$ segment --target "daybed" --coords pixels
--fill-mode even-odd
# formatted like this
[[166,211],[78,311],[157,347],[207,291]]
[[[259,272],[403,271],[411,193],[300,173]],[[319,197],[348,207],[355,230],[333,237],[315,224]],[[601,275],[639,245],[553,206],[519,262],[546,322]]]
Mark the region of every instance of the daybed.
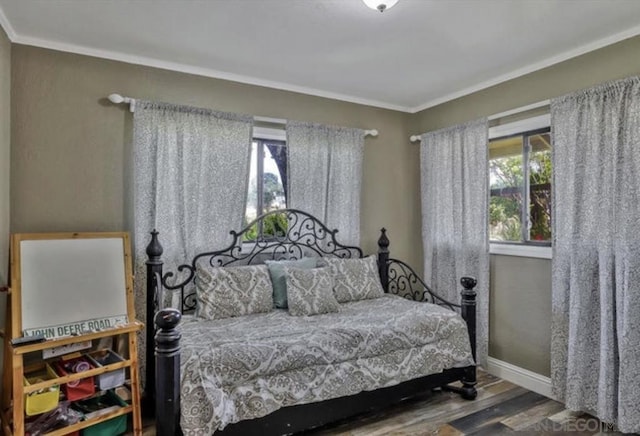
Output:
[[[407,264],[389,257],[389,242],[382,228],[377,257],[364,258],[361,248],[341,245],[336,239],[337,230],[331,230],[313,216],[301,211],[291,209],[266,213],[239,232],[231,231],[234,244],[223,250],[202,253],[173,272],[162,273],[161,247],[155,230],[147,250],[149,256],[147,278],[149,300],[147,316],[156,318],[155,362],[147,361],[147,380],[155,380],[155,390],[147,388],[146,395],[155,395],[157,435],[243,434],[289,434],[387,405],[427,390],[461,380],[463,386],[456,388],[466,400],[475,398],[475,279],[463,277],[462,306],[447,302],[431,291]],[[166,291],[179,292],[181,310],[157,308]],[[242,242],[248,232],[265,235],[256,242]],[[281,307],[285,284],[289,309],[274,308],[274,301]],[[293,264],[273,261],[294,260]],[[148,346],[154,344],[149,332]]]

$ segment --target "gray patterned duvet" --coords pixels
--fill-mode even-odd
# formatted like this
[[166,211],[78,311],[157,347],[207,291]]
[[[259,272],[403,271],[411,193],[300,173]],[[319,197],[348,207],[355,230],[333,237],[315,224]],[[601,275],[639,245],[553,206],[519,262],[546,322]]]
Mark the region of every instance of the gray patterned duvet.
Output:
[[340,312],[306,317],[291,317],[286,310],[277,309],[272,312],[211,321],[188,318],[182,326],[181,399],[181,426],[185,435],[209,435],[230,423],[264,416],[282,407],[325,400],[398,384],[404,381],[438,372],[448,368],[473,365],[466,325],[460,316],[444,308],[426,303],[416,303],[400,297],[386,295],[380,298],[342,304]]

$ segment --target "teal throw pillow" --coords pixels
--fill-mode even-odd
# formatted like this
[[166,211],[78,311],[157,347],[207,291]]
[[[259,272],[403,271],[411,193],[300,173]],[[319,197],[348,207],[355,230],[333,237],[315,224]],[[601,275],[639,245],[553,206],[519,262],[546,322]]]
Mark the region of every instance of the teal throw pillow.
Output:
[[307,257],[297,260],[281,260],[277,261],[269,260],[265,261],[269,271],[271,278],[273,290],[273,300],[276,308],[288,308],[287,299],[286,277],[284,267],[292,267],[302,269],[314,269],[317,265],[317,259],[312,257]]

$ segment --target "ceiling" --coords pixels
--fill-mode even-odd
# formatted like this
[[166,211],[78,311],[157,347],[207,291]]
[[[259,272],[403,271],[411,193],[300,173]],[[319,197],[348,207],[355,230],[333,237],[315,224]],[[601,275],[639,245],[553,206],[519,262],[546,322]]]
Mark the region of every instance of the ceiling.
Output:
[[400,0],[396,6],[382,14],[370,9],[358,0],[0,0],[0,23],[13,42],[96,56],[294,91],[409,112],[415,112],[616,42],[640,33],[640,0]]

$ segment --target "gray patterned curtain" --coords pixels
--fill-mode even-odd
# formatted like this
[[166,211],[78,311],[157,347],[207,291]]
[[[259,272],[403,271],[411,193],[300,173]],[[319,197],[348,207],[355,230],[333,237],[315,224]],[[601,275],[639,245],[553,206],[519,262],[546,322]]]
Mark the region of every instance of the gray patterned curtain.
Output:
[[[190,260],[196,254],[207,249],[227,247],[231,242],[229,230],[241,228],[246,200],[253,121],[252,117],[181,106],[137,100],[134,117],[134,225],[136,314],[143,322],[146,314],[145,265],[146,257],[145,250],[150,238],[149,232],[155,228],[160,232],[160,241],[164,248],[163,258],[166,271]],[[145,337],[140,335],[140,361],[143,366],[145,361]]]
[[489,247],[488,242],[488,119],[484,119],[425,134],[421,138],[421,164],[422,226],[425,266],[425,281],[437,293],[452,302],[459,302],[461,286],[459,281],[462,276],[474,276],[477,280],[477,363],[486,367],[488,348]]
[[554,223],[552,322],[552,381],[554,393],[569,409],[585,411],[595,415],[605,422],[616,423],[622,432],[640,432],[640,269],[640,78],[636,77],[602,85],[553,100],[551,106],[554,159],[553,201]]
[[347,245],[359,245],[360,237],[360,204],[362,169],[364,146],[364,131],[360,129],[327,126],[319,124],[290,121],[286,125],[287,135],[287,145],[289,160],[289,207],[300,209],[313,215],[322,221],[331,229],[339,229],[338,241]]

